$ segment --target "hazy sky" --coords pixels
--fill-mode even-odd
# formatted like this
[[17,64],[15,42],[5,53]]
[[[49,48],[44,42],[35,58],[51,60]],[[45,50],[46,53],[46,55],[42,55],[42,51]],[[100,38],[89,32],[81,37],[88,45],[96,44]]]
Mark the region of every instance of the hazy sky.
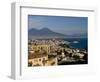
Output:
[[33,15],[29,15],[28,18],[28,29],[34,28],[38,29],[45,28],[43,27],[48,28],[56,32],[69,35],[72,34],[86,34],[87,32],[88,22],[88,18],[86,17],[71,17],[57,16],[41,16]]

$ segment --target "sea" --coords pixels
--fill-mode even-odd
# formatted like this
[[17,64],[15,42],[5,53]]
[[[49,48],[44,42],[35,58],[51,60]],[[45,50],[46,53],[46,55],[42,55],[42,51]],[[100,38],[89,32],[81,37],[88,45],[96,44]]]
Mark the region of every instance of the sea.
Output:
[[[78,48],[87,49],[88,47],[88,38],[68,38],[63,40],[71,42],[71,44],[68,45],[74,48]],[[72,43],[75,41],[79,42],[77,43]]]

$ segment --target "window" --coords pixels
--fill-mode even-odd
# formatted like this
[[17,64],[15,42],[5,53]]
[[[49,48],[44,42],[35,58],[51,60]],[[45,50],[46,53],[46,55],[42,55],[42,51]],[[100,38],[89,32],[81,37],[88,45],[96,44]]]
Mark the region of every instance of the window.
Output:
[[41,61],[41,59],[38,60]]

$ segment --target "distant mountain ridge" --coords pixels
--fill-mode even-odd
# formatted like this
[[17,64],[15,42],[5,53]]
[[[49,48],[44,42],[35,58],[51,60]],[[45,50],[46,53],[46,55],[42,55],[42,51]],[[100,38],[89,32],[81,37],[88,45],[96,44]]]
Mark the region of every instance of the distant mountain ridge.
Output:
[[33,28],[29,30],[28,29],[28,34],[29,38],[37,38],[35,37],[40,38],[51,38],[56,37],[61,38],[62,37],[66,37],[66,35],[59,33],[53,31],[47,28],[43,28],[38,30],[38,29]]
[[76,36],[77,35],[73,36],[75,35],[66,35],[61,33],[55,32],[51,30],[48,28],[36,29],[37,28],[32,28],[28,30],[28,37],[29,39],[36,38],[67,38],[76,37],[79,36],[77,37],[81,36],[79,35]]

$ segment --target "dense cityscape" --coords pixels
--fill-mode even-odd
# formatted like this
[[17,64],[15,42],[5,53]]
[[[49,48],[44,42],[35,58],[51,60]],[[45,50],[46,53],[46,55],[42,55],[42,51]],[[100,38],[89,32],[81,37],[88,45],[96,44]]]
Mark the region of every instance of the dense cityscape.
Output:
[[62,39],[30,39],[32,40],[28,40],[28,65],[29,67],[40,66],[49,66],[62,65],[83,64],[87,64],[88,62],[88,56],[87,49],[79,48],[75,48],[68,45],[71,44],[77,44],[78,42],[79,41],[69,42],[71,41],[66,41]]

